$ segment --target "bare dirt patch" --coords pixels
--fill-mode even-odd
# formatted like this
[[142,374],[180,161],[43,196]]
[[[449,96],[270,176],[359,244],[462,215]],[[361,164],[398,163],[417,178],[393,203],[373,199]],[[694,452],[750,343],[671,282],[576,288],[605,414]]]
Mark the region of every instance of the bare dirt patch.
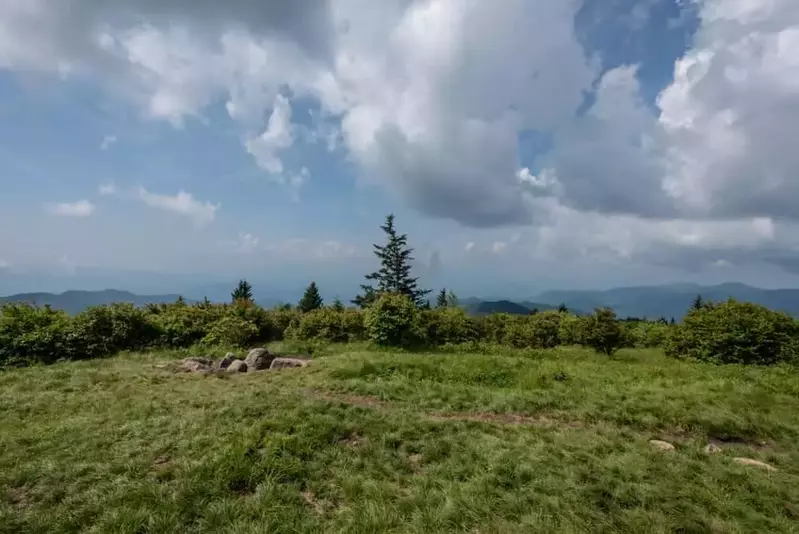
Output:
[[322,400],[364,407],[375,408],[383,408],[387,406],[387,403],[379,398],[348,393],[337,393],[314,390],[310,393],[316,398]]
[[29,493],[26,487],[22,486],[10,488],[8,494],[10,502],[17,508],[23,508],[27,507],[30,500],[29,497]]
[[429,419],[435,421],[467,421],[509,425],[527,425],[543,427],[550,427],[561,426],[571,428],[579,428],[583,426],[575,422],[563,422],[544,416],[532,416],[523,414],[515,413],[475,412],[446,412],[444,413],[436,413],[427,415]]
[[317,498],[315,494],[311,491],[306,490],[301,493],[303,499],[313,510],[317,515],[324,515],[325,511],[325,505],[322,501]]

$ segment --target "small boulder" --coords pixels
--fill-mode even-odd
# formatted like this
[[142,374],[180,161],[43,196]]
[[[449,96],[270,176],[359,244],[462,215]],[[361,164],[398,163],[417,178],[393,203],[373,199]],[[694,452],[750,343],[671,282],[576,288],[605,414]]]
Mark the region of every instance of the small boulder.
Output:
[[200,358],[187,358],[182,361],[181,367],[186,371],[191,372],[201,372],[210,371],[213,365],[213,361],[208,359]]
[[771,465],[764,462],[753,459],[741,457],[737,457],[732,460],[741,464],[760,468],[769,471],[774,471],[777,469]]
[[286,368],[292,368],[303,367],[307,365],[310,360],[295,358],[276,357],[271,363],[270,368],[272,370]]
[[224,358],[221,359],[218,364],[219,369],[227,369],[232,362],[236,360],[236,355],[232,353],[227,353]]
[[717,445],[713,443],[709,443],[703,448],[703,452],[706,454],[714,454],[722,452],[722,448]]
[[231,373],[244,373],[248,371],[248,366],[245,361],[236,359],[230,363],[230,365],[226,368],[226,372]]
[[676,450],[675,449],[674,445],[668,442],[660,440],[650,440],[649,443],[655,448],[660,451],[665,452]]
[[268,369],[275,358],[275,355],[270,354],[266,348],[257,348],[251,350],[244,361],[247,365],[247,371],[258,371]]

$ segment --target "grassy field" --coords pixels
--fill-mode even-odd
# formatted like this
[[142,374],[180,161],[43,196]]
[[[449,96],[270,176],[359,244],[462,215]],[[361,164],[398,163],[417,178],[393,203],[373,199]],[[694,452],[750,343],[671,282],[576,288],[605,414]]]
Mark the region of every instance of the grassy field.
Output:
[[[163,363],[182,354],[124,355],[111,359],[0,372],[0,532],[438,532],[799,532],[799,381],[795,368],[721,367],[669,360],[656,351],[625,351],[611,360],[579,349],[489,355],[376,353],[354,347],[334,348],[304,369],[229,376],[175,374]],[[737,455],[766,461],[777,469],[770,472],[734,462]],[[677,450],[660,453],[647,442],[651,439],[669,440]],[[723,449],[709,456],[702,449],[710,441]]]

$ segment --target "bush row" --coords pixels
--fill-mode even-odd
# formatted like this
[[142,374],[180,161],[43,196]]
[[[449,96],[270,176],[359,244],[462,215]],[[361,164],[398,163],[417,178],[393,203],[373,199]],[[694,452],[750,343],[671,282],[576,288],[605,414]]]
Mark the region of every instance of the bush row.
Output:
[[526,316],[505,314],[471,317],[461,309],[453,307],[422,311],[405,296],[383,295],[365,311],[324,307],[305,313],[287,308],[264,309],[247,301],[220,305],[207,303],[189,304],[182,301],[139,308],[126,304],[93,307],[71,317],[60,311],[23,304],[5,305],[0,312],[0,366],[48,363],[62,359],[85,359],[103,357],[125,350],[143,350],[153,348],[182,348],[197,345],[244,347],[284,339],[316,343],[366,341],[388,347],[426,347],[480,342],[519,348],[551,348],[560,345],[582,344],[609,355],[621,347],[663,347],[668,355],[721,363],[768,364],[795,360],[799,350],[797,321],[788,316],[756,305],[731,301],[719,304],[706,304],[688,314],[681,325],[647,321],[619,322],[611,310],[597,310],[592,316],[582,317],[563,312],[548,311]]

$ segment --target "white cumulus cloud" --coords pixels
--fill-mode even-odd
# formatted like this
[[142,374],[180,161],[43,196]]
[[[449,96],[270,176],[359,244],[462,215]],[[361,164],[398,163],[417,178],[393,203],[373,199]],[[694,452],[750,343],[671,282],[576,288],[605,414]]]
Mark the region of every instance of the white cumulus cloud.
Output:
[[152,193],[143,188],[139,188],[139,197],[143,202],[149,206],[174,213],[191,218],[197,225],[201,226],[213,222],[220,205],[205,201],[200,201],[194,198],[192,194],[184,191],[180,191],[174,196]]
[[51,204],[47,206],[48,211],[53,214],[58,216],[69,217],[83,218],[91,216],[95,210],[95,205],[85,199],[84,199],[73,202],[64,202]]

